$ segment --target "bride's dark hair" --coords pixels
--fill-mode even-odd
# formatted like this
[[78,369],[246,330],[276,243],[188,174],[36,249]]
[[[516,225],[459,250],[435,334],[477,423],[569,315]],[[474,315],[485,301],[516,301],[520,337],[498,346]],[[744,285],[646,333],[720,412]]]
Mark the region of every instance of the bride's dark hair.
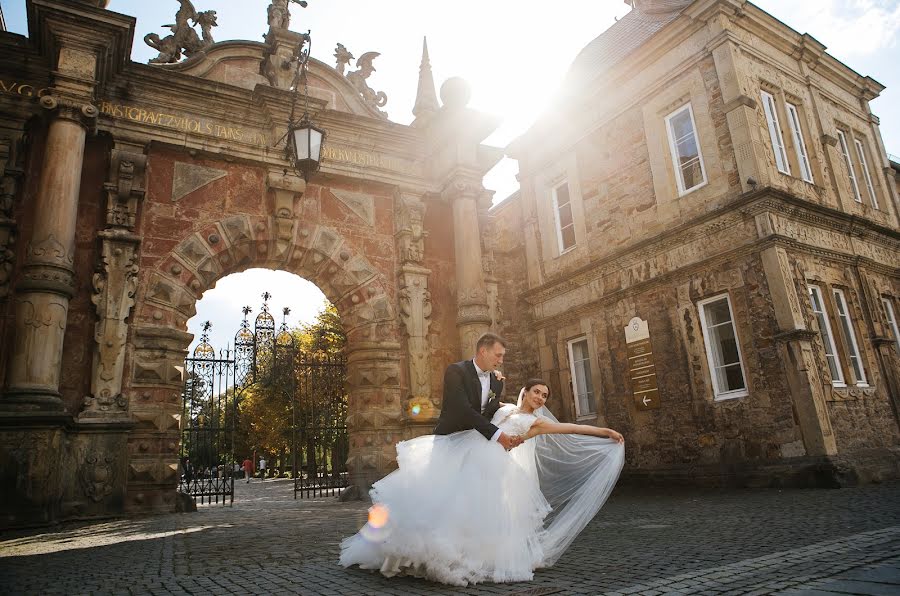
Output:
[[540,378],[531,378],[527,380],[524,386],[524,391],[527,392],[532,388],[537,385],[545,385],[548,389],[548,398],[549,396],[549,386],[547,382]]

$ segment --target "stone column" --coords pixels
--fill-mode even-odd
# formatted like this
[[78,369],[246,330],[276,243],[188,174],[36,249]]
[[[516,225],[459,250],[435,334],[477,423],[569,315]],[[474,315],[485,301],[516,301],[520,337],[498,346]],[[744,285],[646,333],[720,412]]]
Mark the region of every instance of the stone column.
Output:
[[[807,455],[814,456],[837,454],[836,443],[829,417],[823,383],[815,358],[813,343],[817,333],[807,328],[803,315],[803,311],[786,251],[782,247],[773,246],[762,252],[761,257],[780,333],[777,337],[781,344],[782,356],[786,363],[787,379]],[[758,226],[769,214],[757,215]]]
[[480,231],[477,202],[483,191],[480,183],[468,178],[457,176],[445,188],[443,194],[451,202],[453,217],[457,296],[457,326],[460,344],[460,358],[471,357],[478,337],[489,330],[491,322],[484,279]]
[[6,405],[26,410],[63,410],[58,388],[63,344],[69,302],[75,291],[73,266],[77,209],[87,128],[99,112],[93,105],[45,95],[41,100],[41,106],[55,113],[48,130],[39,187],[34,207],[36,213],[22,273],[16,292],[15,338],[10,360]]

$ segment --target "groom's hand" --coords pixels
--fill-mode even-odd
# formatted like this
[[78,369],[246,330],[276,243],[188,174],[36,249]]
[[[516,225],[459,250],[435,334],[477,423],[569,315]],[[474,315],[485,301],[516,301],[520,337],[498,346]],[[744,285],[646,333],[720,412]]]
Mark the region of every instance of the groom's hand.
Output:
[[520,436],[510,436],[505,433],[501,433],[497,440],[504,448],[508,451],[518,446],[523,442],[523,438]]

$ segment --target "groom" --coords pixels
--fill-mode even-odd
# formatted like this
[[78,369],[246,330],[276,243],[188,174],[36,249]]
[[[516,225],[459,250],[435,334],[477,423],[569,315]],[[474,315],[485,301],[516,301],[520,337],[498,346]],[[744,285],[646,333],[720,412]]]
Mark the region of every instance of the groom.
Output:
[[485,333],[477,340],[475,359],[450,364],[445,372],[444,379],[442,410],[433,434],[444,435],[464,430],[475,429],[489,440],[498,441],[507,451],[522,443],[522,438],[507,435],[489,421],[501,405],[499,399],[504,384],[497,374],[497,367],[502,365],[506,350],[505,341],[498,335],[491,333]]

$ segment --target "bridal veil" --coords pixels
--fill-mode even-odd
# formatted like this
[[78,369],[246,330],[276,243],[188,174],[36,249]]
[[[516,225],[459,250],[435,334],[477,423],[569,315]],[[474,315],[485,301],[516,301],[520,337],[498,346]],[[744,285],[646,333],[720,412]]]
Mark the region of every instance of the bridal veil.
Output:
[[[537,477],[542,492],[552,508],[552,513],[546,518],[541,540],[545,553],[544,567],[552,566],[597,513],[612,492],[624,463],[624,446],[610,439],[574,434],[545,434],[532,438],[510,452],[511,456],[530,474]],[[559,422],[545,406],[534,413],[555,423]],[[518,407],[522,404],[524,390],[519,394]]]

